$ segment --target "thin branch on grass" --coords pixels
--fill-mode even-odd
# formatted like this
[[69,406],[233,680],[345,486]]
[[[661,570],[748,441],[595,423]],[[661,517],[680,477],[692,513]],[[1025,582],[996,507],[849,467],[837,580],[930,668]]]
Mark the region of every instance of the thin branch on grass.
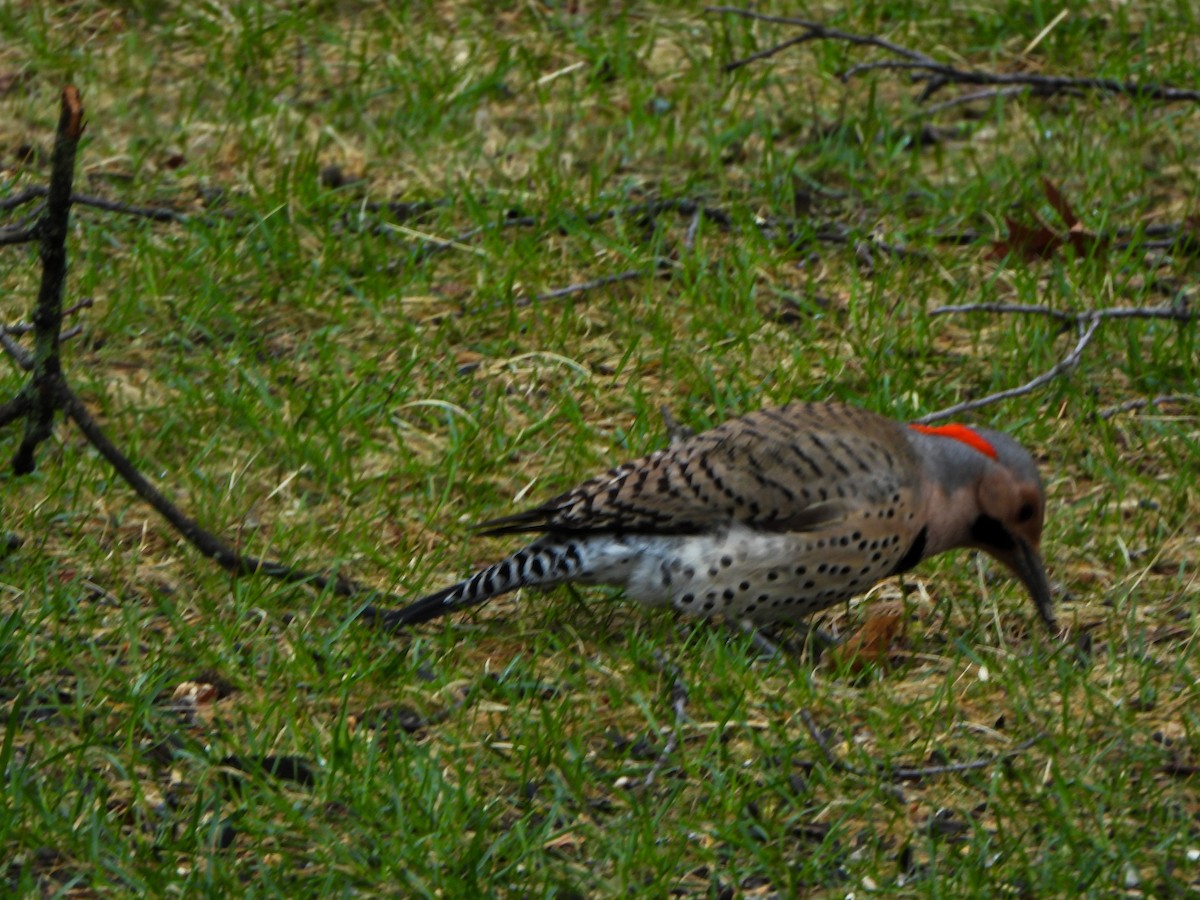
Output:
[[938,307],[930,311],[929,316],[978,312],[1039,315],[1071,323],[1081,324],[1094,319],[1164,319],[1187,323],[1200,317],[1200,310],[1192,310],[1183,304],[1159,307],[1112,307],[1074,312],[1037,305],[993,303],[979,303]]
[[831,28],[811,20],[765,14],[753,10],[726,6],[706,8],[709,13],[733,15],[769,23],[793,26],[805,29],[802,34],[746,58],[727,63],[724,69],[732,71],[754,61],[769,57],[806,40],[836,40],[860,46],[875,47],[901,58],[896,60],[880,60],[855,65],[840,75],[844,82],[863,72],[881,69],[916,70],[928,84],[918,99],[923,102],[947,84],[959,84],[1030,87],[1043,96],[1068,92],[1093,91],[1167,102],[1183,101],[1200,102],[1200,91],[1167,85],[1091,77],[1078,78],[1040,75],[1028,73],[998,73],[975,69],[961,69],[915,50],[872,35],[862,35]]
[[18,207],[32,201],[46,196],[47,188],[40,186],[35,186],[26,188],[16,194],[6,198],[0,199],[0,211],[7,211]]
[[1081,333],[1079,339],[1071,352],[1052,368],[1021,386],[994,393],[981,398],[962,402],[928,414],[914,421],[921,424],[927,424],[958,415],[1003,400],[1027,394],[1076,367],[1083,353],[1102,321],[1102,317],[1092,317],[1087,322],[1086,327],[1080,322]]
[[1098,417],[1103,420],[1107,420],[1119,414],[1149,407],[1153,408],[1163,405],[1195,404],[1200,402],[1200,395],[1163,395],[1150,398],[1138,398],[1105,408],[1097,413]]
[[1045,737],[1045,733],[1039,733],[1033,737],[994,757],[983,758],[961,763],[944,764],[919,767],[902,767],[886,769],[894,781],[917,781],[925,778],[948,774],[954,774],[986,768],[1015,757],[1034,746]]
[[[11,325],[0,325],[0,332],[6,332],[11,335],[22,335],[35,331],[35,326],[29,323],[19,322]],[[74,315],[84,309],[88,309],[94,307],[94,299],[89,297],[82,300],[65,309],[62,314],[64,318]],[[64,332],[61,337],[66,338],[68,333]]]
[[[8,327],[0,327],[0,346],[33,376],[21,392],[0,406],[0,426],[26,417],[26,432],[12,463],[15,475],[27,474],[34,470],[36,448],[51,435],[55,413],[63,410],[136,493],[170,523],[195,548],[234,575],[262,574],[293,583],[303,583],[344,596],[390,597],[336,574],[312,572],[236,552],[176,508],[110,440],[64,378],[59,353],[59,342],[72,332],[62,332],[63,317],[91,305],[90,298],[63,310],[67,263],[66,243],[71,205],[75,155],[83,127],[83,109],[79,92],[70,85],[62,91],[62,109],[56,137],[45,215],[36,227],[41,241],[42,278],[31,327],[34,343],[32,354],[14,341]],[[29,330],[18,326],[17,333]]]
[[341,596],[354,596],[379,593],[339,575],[308,571],[238,553],[184,514],[138,471],[134,465],[108,438],[77,395],[63,383],[62,405],[66,413],[78,426],[90,442],[142,499],[159,513],[197,550],[234,575],[263,574],[286,582],[311,584],[318,589],[328,589]]
[[46,196],[46,210],[37,227],[40,239],[39,253],[42,265],[42,277],[33,318],[35,328],[32,367],[33,377],[23,391],[30,400],[25,432],[12,461],[14,475],[25,475],[36,469],[36,447],[51,436],[54,416],[59,407],[62,381],[59,347],[67,265],[66,239],[68,231],[76,151],[84,128],[82,103],[78,90],[69,85],[62,92],[60,116],[52,155],[50,184]]
[[[123,203],[92,195],[72,193],[70,197],[71,205],[88,206],[107,211],[151,219],[155,221],[185,223],[189,221],[190,216],[167,208],[144,206]],[[35,199],[48,196],[51,188],[40,186],[32,186],[13,196],[0,201],[0,211],[9,210]]]
[[518,298],[513,304],[518,307],[524,307],[593,290],[613,284],[650,277],[656,274],[661,274],[667,266],[663,260],[653,269],[635,269],[572,284],[545,292],[532,297]]
[[0,246],[14,245],[24,243],[29,243],[37,240],[37,234],[33,229],[11,228],[2,228],[0,231]]
[[955,107],[982,101],[991,101],[999,98],[1017,96],[1028,93],[1041,96],[1045,93],[1039,89],[1027,86],[1015,86],[1011,87],[992,88],[962,95],[934,104],[922,108],[916,114],[922,116],[930,116]]
[[835,755],[810,712],[805,707],[799,710],[800,718],[828,764],[834,770],[860,777],[887,776],[894,781],[916,781],[947,774],[955,774],[987,768],[1025,752],[1045,737],[1043,732],[997,755],[965,762],[915,767],[891,767],[881,763],[875,763],[869,768],[854,766]]
[[0,326],[0,348],[10,356],[18,367],[25,371],[32,371],[34,367],[33,355],[13,339],[6,328]]
[[0,428],[5,426],[28,414],[30,403],[28,397],[22,393],[0,404]]
[[931,316],[977,312],[1037,315],[1076,325],[1080,330],[1079,340],[1070,353],[1051,369],[1019,387],[1005,390],[980,398],[960,403],[926,415],[915,421],[925,424],[951,417],[1006,399],[1027,394],[1074,368],[1102,321],[1110,319],[1157,319],[1189,323],[1196,320],[1200,314],[1185,304],[1159,307],[1113,307],[1074,312],[1033,304],[980,303],[938,307],[930,311]]
[[[725,6],[715,6],[704,9],[707,13],[728,14],[770,23],[801,27],[805,29],[805,37],[811,40],[820,39],[839,40],[858,45],[874,46],[916,62],[938,64],[933,58],[913,50],[875,36],[855,34],[826,26],[814,21],[795,17],[777,16],[742,8]],[[726,65],[726,71],[738,67],[740,63],[736,61]]]

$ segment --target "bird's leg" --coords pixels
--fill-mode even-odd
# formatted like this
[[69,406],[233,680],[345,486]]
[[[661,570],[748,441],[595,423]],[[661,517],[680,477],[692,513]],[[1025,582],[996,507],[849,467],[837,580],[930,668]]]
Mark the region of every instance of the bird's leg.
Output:
[[644,789],[651,787],[656,777],[666,764],[667,760],[680,747],[680,731],[687,717],[686,708],[688,697],[688,690],[679,667],[670,661],[662,651],[655,649],[653,655],[655,662],[661,672],[672,679],[671,697],[674,720],[670,733],[664,746],[643,782]]
[[749,637],[752,645],[759,651],[760,658],[768,660],[780,660],[784,655],[777,644],[765,635],[761,630],[748,620],[742,619],[731,619],[727,618],[723,620],[725,625],[736,634]]
[[[797,646],[791,641],[783,642],[783,648],[752,623],[746,620],[735,620],[725,619],[726,626],[740,635],[748,636],[752,644],[760,653],[760,658],[768,660],[779,660],[793,653]],[[812,654],[814,662],[818,660],[822,653],[838,644],[837,640],[822,629],[810,624],[799,624],[795,626],[803,631],[799,645],[800,651],[809,650]]]

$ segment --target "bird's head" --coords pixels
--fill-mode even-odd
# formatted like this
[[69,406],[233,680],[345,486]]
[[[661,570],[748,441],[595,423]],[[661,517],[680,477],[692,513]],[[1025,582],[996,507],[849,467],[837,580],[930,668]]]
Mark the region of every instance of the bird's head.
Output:
[[1049,583],[1040,550],[1045,511],[1045,495],[1036,465],[1028,451],[1008,435],[988,429],[974,429],[956,425],[935,427],[913,426],[913,439],[926,459],[926,471],[934,476],[946,503],[945,513],[950,523],[941,539],[942,549],[966,545],[986,552],[1009,568],[1027,589],[1043,622],[1053,634],[1057,631]]

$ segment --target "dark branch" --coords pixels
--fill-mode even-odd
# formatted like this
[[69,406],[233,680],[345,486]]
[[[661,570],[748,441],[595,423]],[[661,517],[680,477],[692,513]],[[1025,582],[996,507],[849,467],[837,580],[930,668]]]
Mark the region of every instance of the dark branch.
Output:
[[63,383],[61,399],[65,412],[79,427],[89,441],[143,500],[158,512],[197,550],[234,575],[261,574],[292,583],[309,584],[318,589],[328,589],[339,596],[366,596],[380,593],[341,576],[308,571],[238,553],[184,514],[138,471],[134,465],[108,438],[77,395]]
[[4,228],[0,230],[0,246],[21,244],[22,243],[29,243],[37,240],[37,234],[33,229],[15,228]]
[[45,213],[39,224],[42,278],[33,319],[34,328],[33,379],[24,392],[32,403],[27,415],[25,433],[12,462],[14,475],[28,474],[36,468],[36,450],[38,445],[50,437],[63,385],[59,352],[59,344],[62,321],[62,303],[67,271],[66,241],[68,230],[76,152],[83,129],[83,108],[78,90],[69,84],[62,92],[61,109],[51,163],[51,174]]
[[0,405],[0,427],[3,427],[27,414],[30,407],[30,402],[27,396],[22,393]]
[[733,15],[775,24],[795,26],[806,30],[800,36],[749,57],[726,64],[726,72],[738,68],[753,60],[765,58],[806,40],[823,39],[879,48],[901,59],[872,61],[856,65],[841,74],[844,82],[862,72],[881,69],[918,70],[929,83],[919,99],[924,100],[944,86],[952,83],[986,86],[1023,86],[1031,88],[1040,96],[1068,92],[1093,91],[1161,101],[1200,101],[1200,91],[1171,86],[1101,78],[1078,78],[1019,73],[997,73],[974,69],[960,69],[919,52],[875,36],[854,34],[825,26],[817,22],[805,19],[770,15],[746,9],[721,6],[707,8],[706,12]]
[[[25,371],[32,371],[34,367],[33,355],[13,339],[9,330],[0,325],[0,347],[12,358],[19,368]],[[22,392],[21,396],[29,398],[26,392]]]
[[978,312],[1039,315],[1071,323],[1085,323],[1094,319],[1166,319],[1185,323],[1193,321],[1200,315],[1200,311],[1193,311],[1182,305],[1155,307],[1113,307],[1075,312],[1037,305],[992,303],[982,303],[938,307],[930,311],[929,316]]
[[1031,392],[1077,366],[1083,352],[1092,339],[1104,317],[1096,316],[1088,320],[1080,321],[1081,334],[1077,343],[1070,353],[1051,369],[1043,373],[1021,386],[994,393],[977,399],[962,402],[932,413],[915,420],[917,423],[926,424],[955,416],[1002,400],[1024,395]]
[[1181,405],[1187,403],[1200,403],[1200,396],[1194,395],[1164,395],[1151,398],[1139,398],[1127,401],[1117,405],[1108,407],[1098,412],[1098,417],[1103,420],[1107,420],[1119,414],[1149,407],[1154,408],[1163,405]]
[[870,768],[856,767],[837,757],[832,751],[808,709],[801,708],[799,712],[803,723],[829,765],[835,770],[862,777],[877,775],[889,776],[893,781],[914,781],[945,774],[954,774],[986,768],[1025,752],[1045,737],[1042,732],[998,755],[960,763],[933,765],[921,767],[891,767],[877,762]]
[[[167,208],[128,204],[92,195],[72,193],[69,198],[72,205],[90,206],[102,210],[146,218],[156,221],[183,223],[189,221],[189,216]],[[32,186],[18,194],[0,202],[0,211],[11,209],[37,198],[47,196],[50,189],[40,186]]]
[[27,188],[22,191],[7,198],[0,199],[0,211],[7,211],[15,208],[45,196],[48,190],[45,187],[37,186]]

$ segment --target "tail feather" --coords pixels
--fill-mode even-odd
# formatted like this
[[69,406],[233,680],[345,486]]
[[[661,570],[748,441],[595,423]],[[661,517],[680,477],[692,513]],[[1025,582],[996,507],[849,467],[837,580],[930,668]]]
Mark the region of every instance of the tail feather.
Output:
[[398,629],[421,624],[450,613],[484,603],[495,597],[525,586],[551,586],[580,575],[584,566],[581,555],[574,542],[538,541],[481,571],[467,579],[421,598],[398,610],[378,611],[374,615],[387,628]]

